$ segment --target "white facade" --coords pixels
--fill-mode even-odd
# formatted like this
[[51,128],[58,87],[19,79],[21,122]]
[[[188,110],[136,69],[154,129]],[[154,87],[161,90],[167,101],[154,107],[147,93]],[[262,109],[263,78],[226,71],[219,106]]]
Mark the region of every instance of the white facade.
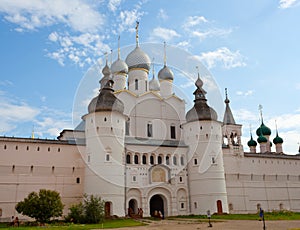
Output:
[[[300,155],[289,156],[282,153],[282,140],[277,134],[274,140],[276,152],[272,152],[270,145],[270,130],[262,123],[258,132],[260,148],[252,138],[248,143],[252,152],[245,153],[241,144],[241,125],[235,123],[226,94],[226,108],[223,121],[217,118],[213,108],[208,106],[202,81],[198,78],[196,82],[195,100],[194,107],[187,113],[184,101],[175,95],[172,90],[173,74],[165,65],[158,77],[161,84],[150,87],[148,72],[150,67],[149,58],[136,43],[137,47],[129,54],[125,62],[119,59],[113,64],[112,72],[106,64],[104,69],[100,94],[91,101],[87,114],[83,116],[83,127],[73,130],[64,130],[57,140],[44,140],[24,138],[0,137],[0,208],[1,220],[9,220],[10,216],[17,214],[14,208],[17,202],[24,199],[31,191],[37,191],[42,188],[57,190],[61,195],[67,212],[68,207],[82,199],[83,193],[99,195],[106,201],[106,215],[126,216],[130,213],[136,215],[141,207],[145,216],[152,216],[159,212],[165,216],[196,214],[204,214],[209,210],[213,213],[254,213],[260,206],[266,210],[285,209],[300,212]],[[116,80],[116,85],[112,85],[111,79]]]

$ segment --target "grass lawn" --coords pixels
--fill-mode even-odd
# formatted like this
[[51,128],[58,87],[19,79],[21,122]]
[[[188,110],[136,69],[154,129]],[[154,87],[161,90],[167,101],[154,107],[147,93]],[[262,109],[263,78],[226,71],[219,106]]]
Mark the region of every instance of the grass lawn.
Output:
[[[265,212],[265,220],[300,220],[300,213],[296,213],[287,211],[279,211],[277,212]],[[225,214],[223,215],[212,215],[211,218],[212,219],[235,220],[258,220],[260,215],[256,214]],[[173,217],[176,218],[195,219],[207,219],[207,215],[191,215],[189,216],[183,216]]]
[[76,224],[56,225],[49,225],[38,227],[24,227],[20,226],[19,228],[11,227],[7,227],[7,224],[1,224],[0,226],[1,230],[8,229],[29,230],[45,229],[50,230],[57,230],[61,229],[66,230],[78,230],[76,229],[82,230],[97,229],[114,228],[118,228],[136,226],[142,226],[146,224],[139,222],[132,219],[117,219],[115,220],[107,220],[102,224]]

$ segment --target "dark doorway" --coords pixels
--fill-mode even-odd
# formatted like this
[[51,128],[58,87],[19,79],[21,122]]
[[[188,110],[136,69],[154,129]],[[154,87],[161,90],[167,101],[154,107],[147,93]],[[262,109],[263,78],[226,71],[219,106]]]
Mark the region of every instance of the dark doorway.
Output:
[[150,215],[153,217],[159,217],[159,215],[163,215],[161,216],[164,217],[164,202],[161,196],[159,195],[154,195],[150,200]]
[[137,209],[138,209],[137,205],[137,201],[135,199],[131,199],[129,202],[129,206],[128,215],[131,216],[135,214],[137,214]]
[[217,202],[217,212],[218,214],[222,214],[223,213],[222,206],[222,202],[223,201],[219,200]]
[[109,218],[111,215],[111,203],[109,202],[105,202],[105,218]]

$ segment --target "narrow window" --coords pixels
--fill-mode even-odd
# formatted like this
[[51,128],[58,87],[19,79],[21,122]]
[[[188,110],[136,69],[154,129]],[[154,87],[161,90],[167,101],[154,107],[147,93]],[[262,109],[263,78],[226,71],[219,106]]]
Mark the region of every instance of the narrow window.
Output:
[[108,154],[106,154],[106,161],[110,161],[110,155]]
[[197,202],[194,202],[194,208],[197,209]]
[[158,156],[158,164],[162,164],[162,157],[160,156]]
[[107,120],[106,116],[104,119],[104,122],[108,121]]
[[127,154],[126,157],[126,162],[127,164],[131,164],[131,158],[130,154]]
[[15,149],[18,150],[18,146],[16,146]]
[[58,148],[58,152],[60,152],[60,148]]
[[32,174],[33,170],[34,166],[32,165],[31,164],[30,171]]
[[40,147],[37,147],[37,151],[41,150],[40,149]]
[[194,165],[197,165],[198,163],[196,157],[194,160]]
[[169,156],[166,156],[166,164],[169,165],[170,163],[170,161]]
[[181,156],[180,160],[182,167],[184,164],[184,158],[185,157]]
[[136,180],[136,176],[132,176],[134,177],[132,178],[135,183]]
[[181,183],[183,179],[182,178],[181,176],[179,179],[179,180]]
[[139,159],[138,155],[135,155],[134,158],[134,163],[137,164],[139,163]]
[[135,90],[138,90],[138,79],[135,79]]
[[148,137],[152,137],[153,133],[152,135],[152,123],[148,123],[147,126],[147,135]]
[[171,127],[170,125],[171,139],[176,139],[176,130],[174,125],[172,125]]
[[143,155],[142,158],[142,163],[144,164],[148,163],[146,161],[146,155]]
[[147,91],[147,81],[145,81],[145,91]]
[[29,150],[29,146],[27,146],[26,150],[28,151]]
[[181,203],[181,209],[184,209],[184,203]]
[[150,164],[153,165],[154,163],[154,157],[152,156],[150,156]]
[[48,147],[48,152],[50,152],[50,147]]
[[7,146],[5,144],[4,147],[5,151],[7,148]]
[[80,178],[78,176],[76,179],[76,183],[79,184],[80,184]]
[[173,156],[173,165],[177,165],[177,160],[176,156]]
[[55,168],[56,167],[52,166],[52,173],[54,173]]
[[215,164],[215,159],[216,158],[212,157],[212,164]]
[[125,135],[129,135],[130,123],[130,122],[128,119],[125,123]]
[[12,168],[12,173],[16,172],[15,171],[15,165],[13,165]]

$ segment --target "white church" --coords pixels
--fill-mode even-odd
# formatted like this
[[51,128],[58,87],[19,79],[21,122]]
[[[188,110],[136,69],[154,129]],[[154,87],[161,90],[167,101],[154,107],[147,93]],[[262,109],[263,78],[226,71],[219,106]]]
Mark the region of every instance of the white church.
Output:
[[245,152],[241,142],[241,125],[236,123],[230,108],[228,96],[226,92],[224,117],[220,118],[207,101],[202,79],[199,75],[195,83],[193,107],[186,112],[186,102],[174,93],[173,87],[174,75],[164,60],[164,65],[157,76],[149,77],[151,60],[139,45],[137,30],[136,39],[136,46],[127,56],[125,61],[121,60],[119,48],[117,59],[109,66],[107,62],[102,71],[99,93],[90,103],[80,125],[73,130],[63,130],[57,140],[9,137],[0,136],[0,220],[7,220],[12,216],[21,215],[15,212],[15,204],[22,200],[31,192],[42,188],[55,190],[59,192],[65,205],[65,215],[70,205],[80,202],[84,194],[100,195],[105,201],[105,216],[136,215],[142,209],[144,216],[154,216],[158,211],[165,217],[178,215],[205,214],[209,210],[213,213],[255,213],[260,207],[266,211],[279,210],[288,210],[300,212],[300,154],[286,155],[282,149],[283,140],[275,129],[275,134],[271,139],[271,131],[261,120],[261,124],[256,131],[257,143],[252,136],[248,143],[251,152]]

